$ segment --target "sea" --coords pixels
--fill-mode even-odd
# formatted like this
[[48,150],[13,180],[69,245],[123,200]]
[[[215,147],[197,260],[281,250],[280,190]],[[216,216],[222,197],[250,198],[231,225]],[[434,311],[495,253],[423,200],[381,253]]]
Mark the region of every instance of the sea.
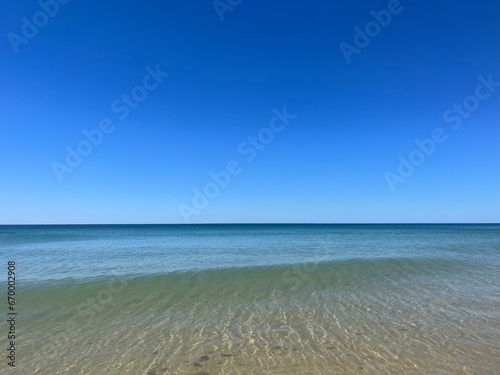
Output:
[[[248,374],[500,374],[500,224],[200,224],[196,225],[80,225],[0,226],[0,293],[2,357],[0,367],[1,374],[79,375]],[[15,340],[6,338],[14,328]],[[9,269],[16,282],[8,282]],[[5,323],[14,316],[15,324]]]

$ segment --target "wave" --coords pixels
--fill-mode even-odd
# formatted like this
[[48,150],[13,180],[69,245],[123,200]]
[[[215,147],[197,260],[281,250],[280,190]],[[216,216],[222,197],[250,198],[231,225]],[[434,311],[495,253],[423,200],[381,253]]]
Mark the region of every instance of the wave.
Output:
[[227,268],[216,268],[193,271],[177,271],[144,275],[133,274],[113,275],[105,277],[78,279],[69,278],[61,280],[29,282],[24,284],[23,288],[26,293],[42,290],[58,290],[62,293],[72,293],[76,291],[85,293],[104,288],[108,285],[126,284],[130,288],[143,288],[147,290],[161,287],[167,289],[184,289],[195,286],[201,289],[211,289],[224,288],[233,290],[244,289],[266,289],[280,287],[288,288],[293,287],[304,286],[331,288],[342,288],[355,287],[371,282],[381,282],[385,280],[408,279],[413,277],[461,271],[475,266],[465,261],[450,258],[364,258],[357,259],[302,263],[298,264],[235,267]]

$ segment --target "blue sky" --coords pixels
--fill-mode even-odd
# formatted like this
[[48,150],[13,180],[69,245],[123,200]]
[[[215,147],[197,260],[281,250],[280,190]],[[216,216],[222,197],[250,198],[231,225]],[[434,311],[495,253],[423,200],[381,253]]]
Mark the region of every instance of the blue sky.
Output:
[[[1,19],[0,105],[0,224],[54,223],[347,222],[500,222],[499,94],[500,90],[498,17],[500,4],[496,1],[472,2],[392,1],[218,1],[216,10],[212,1],[116,2],[44,0],[5,3]],[[229,161],[236,162],[238,172],[216,185],[209,173],[225,170]],[[431,138],[436,129],[443,129],[439,142],[432,140],[425,155],[414,142]],[[286,108],[290,117],[286,124],[276,117],[274,131],[269,122]],[[357,50],[346,58],[340,46],[343,42]],[[80,154],[71,166],[67,161],[68,149]],[[82,133],[100,131],[93,145]],[[377,12],[383,21],[377,23],[371,11]],[[255,158],[249,161],[249,148],[253,148]],[[258,136],[274,138],[264,144]],[[106,134],[98,126],[107,121]],[[258,139],[252,147],[248,137]]]

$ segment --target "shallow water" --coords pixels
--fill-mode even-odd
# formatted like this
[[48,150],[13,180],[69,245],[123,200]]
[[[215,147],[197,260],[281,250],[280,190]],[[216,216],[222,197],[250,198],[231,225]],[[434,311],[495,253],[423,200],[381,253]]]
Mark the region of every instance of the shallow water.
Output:
[[19,277],[17,299],[19,339],[16,374],[363,374],[498,374],[500,368],[500,225],[201,225],[197,226],[96,226],[0,227],[2,260],[15,258]]

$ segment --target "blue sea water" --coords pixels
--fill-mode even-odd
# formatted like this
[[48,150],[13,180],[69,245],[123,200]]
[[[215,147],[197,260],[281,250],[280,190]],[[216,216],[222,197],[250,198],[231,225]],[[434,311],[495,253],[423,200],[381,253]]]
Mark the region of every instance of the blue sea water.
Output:
[[[14,259],[16,267],[21,352],[15,374],[237,374],[241,373],[276,374],[353,374],[362,371],[372,374],[497,374],[500,369],[500,225],[460,224],[382,225],[216,224],[210,225],[96,225],[0,226],[0,255],[3,263]],[[3,277],[0,287],[5,290],[6,284]]]
[[464,260],[486,264],[499,261],[500,225],[443,225],[306,225],[252,224],[232,225],[90,225],[0,226],[0,253],[3,259],[11,258],[17,261],[20,277],[26,282],[49,280],[82,279],[113,275],[148,275],[169,273],[175,271],[184,271],[265,266],[362,259],[435,259]]

